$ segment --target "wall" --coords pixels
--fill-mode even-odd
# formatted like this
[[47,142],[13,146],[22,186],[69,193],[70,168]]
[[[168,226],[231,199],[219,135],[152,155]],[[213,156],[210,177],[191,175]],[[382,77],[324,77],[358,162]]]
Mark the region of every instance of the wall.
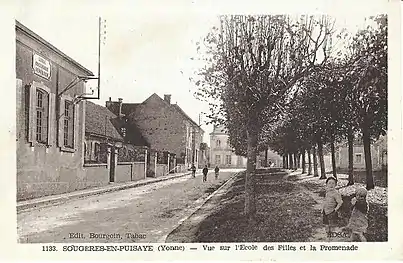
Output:
[[[57,130],[58,126],[56,117],[51,123],[50,127],[52,135],[50,146],[40,145],[33,147],[28,143],[27,136],[27,130],[26,99],[27,93],[26,86],[32,83],[32,81],[41,82],[54,94],[63,89],[71,82],[76,75],[86,75],[73,64],[68,62],[48,48],[17,29],[16,34],[16,78],[22,80],[22,85],[17,88],[17,162],[17,199],[20,200],[54,194],[58,194],[85,188],[95,183],[85,179],[86,174],[83,167],[83,147],[85,108],[84,102],[79,103],[78,114],[78,119],[75,128],[78,129],[78,143],[75,152],[63,152],[57,145]],[[49,60],[51,64],[51,75],[49,80],[44,79],[34,74],[32,68],[32,58],[34,51]],[[69,90],[66,94],[73,96],[76,94],[80,94],[85,90],[82,83]],[[103,184],[101,180],[94,184]]]
[[143,163],[138,162],[134,162],[133,164],[132,162],[132,181],[136,181],[140,180],[145,179],[145,164]]
[[174,153],[178,156],[183,152],[185,144],[184,139],[186,130],[182,119],[178,117],[177,113],[166,103],[159,98],[155,93],[141,105],[137,106],[135,112],[128,117],[129,121],[134,121],[147,141],[149,142],[152,149],[163,151],[168,151]]
[[115,178],[115,182],[125,182],[136,181],[141,180],[145,178],[144,165],[144,163],[138,162],[119,162],[116,168]]
[[[353,149],[353,161],[354,159],[353,165],[354,169],[361,170],[365,170],[365,160],[364,147],[362,146],[354,146]],[[336,160],[336,164],[338,168],[343,169],[348,169],[348,147],[341,147],[337,153]],[[371,154],[372,164],[373,170],[377,170],[381,169],[381,153],[382,152],[378,151],[378,146],[372,146],[371,144]],[[356,160],[356,154],[361,154],[361,162],[357,163]]]
[[106,164],[85,164],[84,166],[85,178],[85,182],[87,182],[87,187],[92,187],[108,185],[109,183],[109,170]]
[[118,163],[116,167],[115,176],[115,182],[118,183],[123,182],[127,182],[131,181],[132,173],[132,164],[130,163]]
[[166,175],[168,172],[167,165],[163,164],[157,164],[156,168],[156,172],[155,176],[158,177]]

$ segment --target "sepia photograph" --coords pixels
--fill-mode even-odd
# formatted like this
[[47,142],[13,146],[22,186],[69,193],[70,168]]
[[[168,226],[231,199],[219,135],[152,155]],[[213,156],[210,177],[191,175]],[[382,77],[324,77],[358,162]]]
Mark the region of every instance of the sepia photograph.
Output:
[[403,213],[399,165],[403,157],[402,122],[401,53],[400,10],[394,2],[377,0],[353,4],[331,2],[288,5],[254,4],[203,3],[196,1],[173,1],[169,4],[157,5],[158,1],[108,4],[90,1],[74,2],[40,0],[17,4],[10,15],[8,30],[12,39],[3,56],[8,73],[9,84],[4,84],[4,124],[2,168],[8,180],[0,191],[1,208],[7,216],[2,219],[2,245],[9,256],[51,259],[94,259],[166,260],[302,260],[323,258],[343,260],[368,259],[388,259],[403,257],[402,243],[399,225]]
[[[31,14],[15,18],[15,30],[17,175],[16,176],[18,243],[214,243],[245,242],[388,242],[388,152],[387,148],[388,112],[388,19],[386,12],[374,15],[285,14],[249,15],[226,14],[201,17],[182,16],[142,17],[83,17],[69,21],[56,15],[39,18]],[[281,250],[293,250],[293,246],[284,246]]]

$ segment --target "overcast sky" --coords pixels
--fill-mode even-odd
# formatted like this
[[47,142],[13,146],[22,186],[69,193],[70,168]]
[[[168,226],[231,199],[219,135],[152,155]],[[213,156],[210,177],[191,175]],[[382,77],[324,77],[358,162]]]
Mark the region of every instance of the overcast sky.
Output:
[[[179,7],[173,8],[149,5],[145,6],[136,4],[104,7],[106,5],[91,6],[88,0],[85,5],[74,5],[69,1],[43,1],[25,1],[23,7],[17,9],[16,19],[84,66],[97,74],[98,17],[100,13],[106,21],[106,40],[101,50],[101,99],[96,103],[104,105],[106,100],[111,96],[113,101],[123,97],[123,102],[134,103],[142,102],[154,92],[162,97],[166,94],[172,94],[171,102],[178,104],[185,112],[197,122],[199,113],[208,111],[208,106],[195,99],[190,91],[194,91],[194,86],[188,80],[195,67],[199,66],[189,59],[195,56],[196,48],[195,43],[201,39],[216,21],[217,9],[214,13],[208,8],[198,8],[189,1]],[[346,27],[350,30],[354,30],[363,24],[365,16],[382,11],[377,5],[366,4],[360,8],[349,8],[335,12],[334,8],[327,7],[337,19],[338,27]],[[213,128],[202,125],[205,132],[205,141],[209,143],[209,134]]]

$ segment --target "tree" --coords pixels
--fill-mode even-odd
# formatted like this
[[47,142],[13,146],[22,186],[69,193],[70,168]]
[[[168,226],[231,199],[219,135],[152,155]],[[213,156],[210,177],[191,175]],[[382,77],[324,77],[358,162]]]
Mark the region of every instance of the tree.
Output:
[[[245,206],[245,213],[253,221],[256,210],[254,187],[254,173],[256,166],[256,158],[259,135],[263,127],[275,123],[282,110],[282,106],[287,103],[290,93],[298,82],[304,77],[310,74],[311,70],[318,64],[317,54],[319,49],[332,33],[333,24],[328,17],[302,16],[295,19],[289,16],[278,15],[274,16],[220,16],[220,27],[214,27],[204,40],[208,55],[206,67],[199,72],[202,78],[194,82],[201,87],[197,95],[204,99],[209,98],[215,99],[219,103],[210,104],[212,111],[210,117],[216,121],[221,121],[225,124],[231,136],[239,136],[235,141],[243,142],[247,146],[246,153],[248,160],[245,184],[246,193]],[[325,53],[323,61],[326,61],[328,54]]]
[[358,47],[358,52],[353,58],[355,62],[353,71],[350,73],[355,76],[355,80],[353,91],[359,98],[354,105],[359,115],[359,122],[363,138],[367,180],[367,189],[374,189],[374,184],[372,172],[371,150],[370,152],[371,143],[371,139],[378,139],[380,135],[386,134],[387,124],[387,30],[387,18],[385,14],[375,17],[370,18],[377,24],[373,27],[368,26],[366,30],[359,31],[355,39],[355,43]]

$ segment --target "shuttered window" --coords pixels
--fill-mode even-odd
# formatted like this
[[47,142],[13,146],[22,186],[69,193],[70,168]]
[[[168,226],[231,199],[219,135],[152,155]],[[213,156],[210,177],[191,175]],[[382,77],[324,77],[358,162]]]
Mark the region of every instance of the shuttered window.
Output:
[[54,141],[54,136],[56,132],[55,125],[55,94],[50,92],[50,89],[43,84],[33,81],[27,88],[28,101],[27,105],[28,109],[28,121],[27,125],[28,131],[28,140],[31,144],[31,146],[35,146],[35,144],[43,144],[47,146],[51,146]]
[[79,105],[73,103],[73,98],[68,95],[62,95],[59,100],[59,108],[58,135],[59,133],[58,140],[59,146],[61,150],[66,151],[73,152],[77,150],[79,144],[78,121],[78,115]]

